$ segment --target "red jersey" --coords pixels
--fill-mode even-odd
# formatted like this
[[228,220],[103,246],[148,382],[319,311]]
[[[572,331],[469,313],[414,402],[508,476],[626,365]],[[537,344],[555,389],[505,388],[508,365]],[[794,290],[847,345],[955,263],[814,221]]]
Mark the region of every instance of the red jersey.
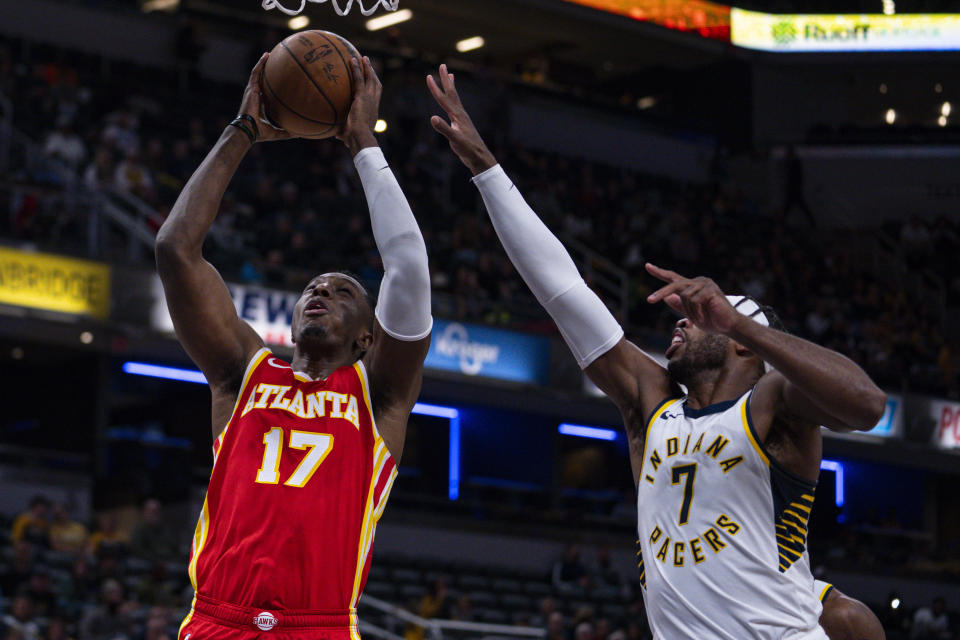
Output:
[[215,443],[213,471],[193,542],[189,572],[197,596],[235,605],[276,610],[307,610],[349,615],[355,629],[355,609],[368,573],[374,532],[398,470],[374,422],[365,367],[361,362],[335,370],[326,380],[312,381],[263,348],[248,365],[231,419]]

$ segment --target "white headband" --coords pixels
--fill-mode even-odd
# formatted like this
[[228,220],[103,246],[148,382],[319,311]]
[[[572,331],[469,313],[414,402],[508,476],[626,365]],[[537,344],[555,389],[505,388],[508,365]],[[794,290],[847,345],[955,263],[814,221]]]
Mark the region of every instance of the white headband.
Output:
[[760,306],[753,300],[745,296],[737,295],[727,295],[726,298],[735,309],[740,313],[752,319],[763,326],[767,327],[771,326],[769,320],[761,310]]
[[[726,298],[735,309],[740,313],[750,318],[759,324],[766,327],[770,326],[769,320],[762,310],[757,302],[745,296],[739,295],[727,295]],[[766,372],[772,371],[772,366],[764,360],[764,368]]]

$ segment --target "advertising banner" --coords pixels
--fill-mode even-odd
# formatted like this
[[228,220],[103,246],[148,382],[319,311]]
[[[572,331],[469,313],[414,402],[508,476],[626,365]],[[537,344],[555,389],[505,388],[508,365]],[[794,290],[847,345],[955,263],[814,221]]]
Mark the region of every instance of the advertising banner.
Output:
[[480,376],[512,381],[545,384],[549,383],[550,359],[550,342],[547,338],[498,329],[435,319],[431,345],[426,360],[426,366],[433,369],[455,372],[472,376]]
[[[293,310],[299,297],[298,293],[227,283],[227,287],[239,316],[251,326],[264,340],[268,345],[289,347],[293,346],[290,334]],[[161,331],[173,333],[173,324],[165,300],[160,280],[157,276],[154,280],[154,306],[150,326]]]
[[109,313],[111,276],[110,267],[101,263],[49,254],[27,252],[0,247],[0,303],[94,317],[100,319],[106,319]]
[[943,400],[930,400],[927,406],[927,415],[935,421],[935,425],[932,435],[932,441],[934,445],[944,449],[960,449],[960,403]]
[[939,50],[960,50],[960,14],[840,14],[836,15],[816,14],[797,15],[760,13],[733,8],[731,12],[731,43],[742,47],[779,52],[884,51]]
[[869,435],[887,437],[902,437],[903,433],[903,401],[901,397],[896,395],[888,394],[886,406],[884,413],[877,425],[870,431],[866,433]]

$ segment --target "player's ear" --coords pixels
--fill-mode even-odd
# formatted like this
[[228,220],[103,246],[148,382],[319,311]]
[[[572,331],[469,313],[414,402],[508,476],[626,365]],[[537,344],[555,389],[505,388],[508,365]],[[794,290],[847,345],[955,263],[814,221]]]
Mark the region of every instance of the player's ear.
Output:
[[753,355],[753,352],[735,340],[730,340],[731,344],[737,356],[744,357],[749,357]]
[[365,328],[356,341],[356,346],[361,353],[366,353],[372,345],[374,339],[372,332]]

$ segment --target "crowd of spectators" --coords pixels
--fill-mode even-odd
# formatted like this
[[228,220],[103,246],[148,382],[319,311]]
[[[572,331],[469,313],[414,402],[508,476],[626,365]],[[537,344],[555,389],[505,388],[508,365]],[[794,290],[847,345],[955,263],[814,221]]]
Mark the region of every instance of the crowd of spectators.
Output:
[[[629,325],[665,340],[673,319],[668,311],[648,308],[644,297],[656,283],[644,275],[642,264],[650,260],[686,274],[711,276],[727,290],[745,292],[776,308],[789,330],[851,356],[887,387],[908,386],[957,397],[960,371],[960,345],[947,334],[944,306],[960,290],[960,275],[951,257],[960,245],[957,222],[944,218],[928,223],[916,217],[885,230],[815,229],[787,212],[760,211],[733,186],[720,181],[704,185],[682,184],[618,168],[516,147],[507,142],[503,116],[512,88],[498,85],[484,92],[473,91],[467,77],[463,91],[477,123],[529,201],[552,229],[589,247],[630,274]],[[66,182],[131,194],[149,204],[161,220],[236,108],[231,89],[193,87],[188,95],[169,94],[163,82],[141,87],[127,74],[113,83],[101,76],[100,66],[73,55],[70,63],[14,63],[8,50],[0,55],[0,90],[16,99],[14,123],[66,168]],[[207,253],[229,279],[296,289],[320,267],[346,268],[375,285],[381,265],[368,228],[366,209],[348,154],[337,141],[256,145],[244,162],[225,197]],[[501,249],[464,170],[426,122],[432,107],[421,83],[426,66],[392,59],[386,72],[382,113],[391,125],[381,140],[423,229],[430,256],[437,315],[537,329],[549,327]],[[45,212],[41,203],[27,197],[14,202],[0,233],[22,240],[76,240],[80,223],[58,208]],[[905,266],[931,278],[894,282],[880,276],[849,250],[855,233],[891,236]]]
[[178,625],[192,595],[184,568],[186,552],[164,517],[162,505],[154,499],[145,501],[136,523],[121,530],[112,513],[101,513],[92,532],[82,523],[71,518],[68,506],[38,496],[31,500],[29,508],[14,519],[9,530],[9,545],[0,545],[0,621],[0,638],[7,640],[57,640],[74,638],[78,640],[169,640],[175,639]]

